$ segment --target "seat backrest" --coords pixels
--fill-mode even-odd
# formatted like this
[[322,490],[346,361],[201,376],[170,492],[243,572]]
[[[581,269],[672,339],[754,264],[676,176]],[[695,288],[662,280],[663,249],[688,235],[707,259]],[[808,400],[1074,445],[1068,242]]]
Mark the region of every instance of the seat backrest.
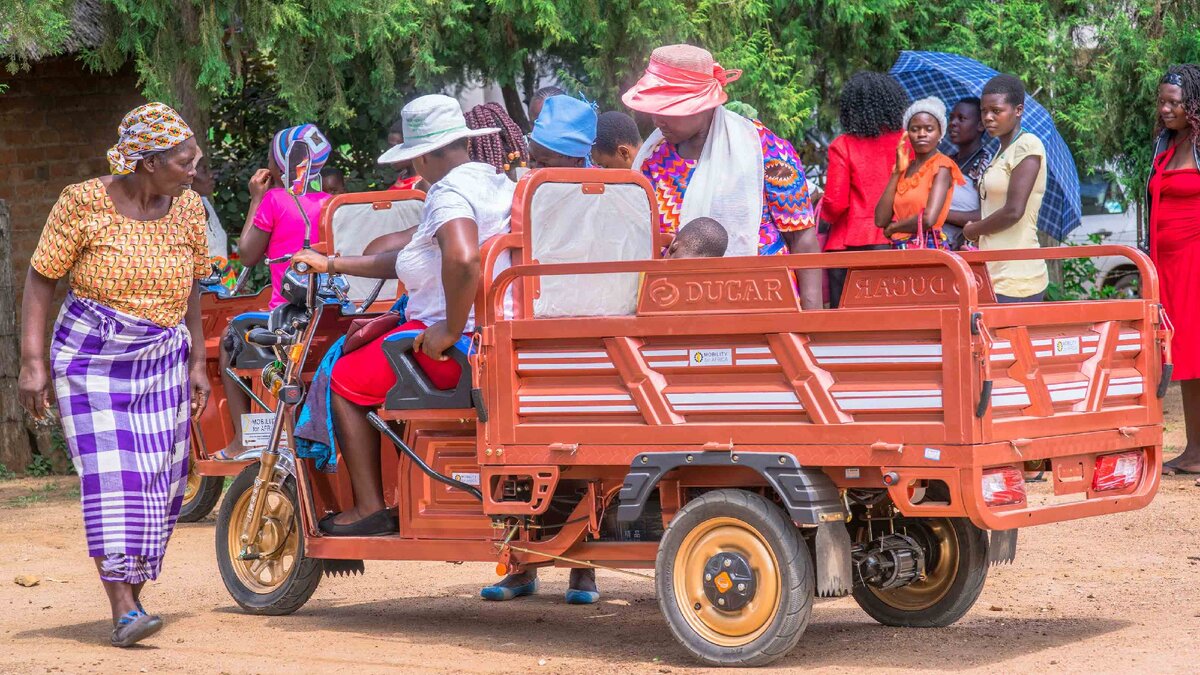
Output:
[[[334,197],[327,202],[322,211],[321,221],[323,249],[326,253],[347,256],[360,255],[369,243],[380,236],[404,231],[417,226],[422,216],[424,193],[416,190],[387,190],[367,193],[348,193]],[[350,288],[349,298],[355,302],[361,302],[374,288],[379,280],[346,275]],[[387,280],[378,295],[379,299],[393,299],[397,297],[397,280]]]
[[[659,257],[661,250],[657,243],[657,222],[653,192],[647,180],[639,173],[623,170],[582,169],[539,169],[522,178],[514,199],[513,231],[522,235],[522,262],[552,263],[630,261]],[[639,275],[635,273],[549,276],[527,279],[523,295],[526,305],[521,315],[539,317],[575,317],[632,315],[636,309]]]

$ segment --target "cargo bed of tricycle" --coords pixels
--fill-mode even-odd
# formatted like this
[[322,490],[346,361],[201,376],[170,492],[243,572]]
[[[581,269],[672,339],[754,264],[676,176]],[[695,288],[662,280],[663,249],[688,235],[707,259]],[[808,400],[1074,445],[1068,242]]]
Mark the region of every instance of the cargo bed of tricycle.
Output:
[[[399,376],[383,407],[367,416],[384,440],[380,456],[385,502],[395,512],[398,531],[372,536],[326,536],[319,521],[354,505],[348,472],[327,474],[281,450],[241,473],[228,492],[217,527],[218,563],[230,594],[251,613],[288,614],[304,604],[324,572],[362,571],[365,559],[488,561],[503,575],[547,566],[653,568],[656,595],[669,628],[691,655],[712,665],[763,665],[781,657],[801,638],[815,595],[851,595],[870,616],[889,626],[947,626],[963,616],[979,596],[990,564],[1014,559],[1018,527],[1141,508],[1157,489],[1162,437],[1160,398],[1169,375],[1169,325],[1158,304],[1157,278],[1145,255],[1113,246],[962,254],[918,250],[664,261],[652,189],[639,173],[590,170],[535,170],[518,182],[510,231],[482,245],[482,277],[470,345],[446,353],[464,367],[457,389],[435,390],[414,363],[411,336],[386,340],[382,349]],[[1062,258],[1122,254],[1140,268],[1143,298],[1107,301],[998,304],[987,264],[1005,258]],[[802,311],[796,287],[797,271],[847,268],[843,308]],[[1040,498],[1025,490],[1025,468],[1045,470],[1054,495]]]

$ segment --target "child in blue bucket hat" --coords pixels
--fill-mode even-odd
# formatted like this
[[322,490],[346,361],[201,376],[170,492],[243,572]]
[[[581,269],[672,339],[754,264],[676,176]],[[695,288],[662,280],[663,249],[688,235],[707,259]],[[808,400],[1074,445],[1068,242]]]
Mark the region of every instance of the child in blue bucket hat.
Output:
[[565,168],[589,166],[589,158],[596,136],[598,114],[592,103],[564,95],[557,95],[546,99],[541,113],[534,125],[529,144],[530,164],[532,168]]

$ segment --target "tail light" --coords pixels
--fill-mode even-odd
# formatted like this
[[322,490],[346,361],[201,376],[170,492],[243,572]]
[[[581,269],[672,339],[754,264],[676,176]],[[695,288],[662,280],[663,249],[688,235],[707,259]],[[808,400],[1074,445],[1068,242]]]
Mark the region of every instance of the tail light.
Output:
[[981,484],[983,497],[986,504],[991,507],[1019,504],[1026,502],[1026,492],[1023,472],[1018,467],[1007,466],[984,471]]
[[1143,472],[1145,462],[1144,455],[1141,451],[1131,451],[1119,453],[1097,456],[1092,484],[1092,491],[1118,490],[1132,486],[1139,480]]

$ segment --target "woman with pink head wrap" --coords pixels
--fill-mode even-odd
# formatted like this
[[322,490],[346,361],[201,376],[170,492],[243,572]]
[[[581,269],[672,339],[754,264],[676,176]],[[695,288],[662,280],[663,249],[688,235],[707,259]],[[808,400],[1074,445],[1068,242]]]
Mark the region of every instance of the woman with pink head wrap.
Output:
[[[709,217],[723,224],[729,236],[727,256],[785,254],[818,251],[814,216],[802,165],[791,143],[773,133],[758,120],[747,119],[723,107],[728,99],[725,88],[740,77],[741,71],[724,69],[707,50],[682,43],[655,49],[643,77],[621,98],[629,108],[650,115],[656,129],[644,143],[632,167],[648,177],[655,189],[661,231],[674,234],[682,224],[700,217]],[[819,308],[822,304],[820,270],[801,273],[801,295],[804,308]]]

